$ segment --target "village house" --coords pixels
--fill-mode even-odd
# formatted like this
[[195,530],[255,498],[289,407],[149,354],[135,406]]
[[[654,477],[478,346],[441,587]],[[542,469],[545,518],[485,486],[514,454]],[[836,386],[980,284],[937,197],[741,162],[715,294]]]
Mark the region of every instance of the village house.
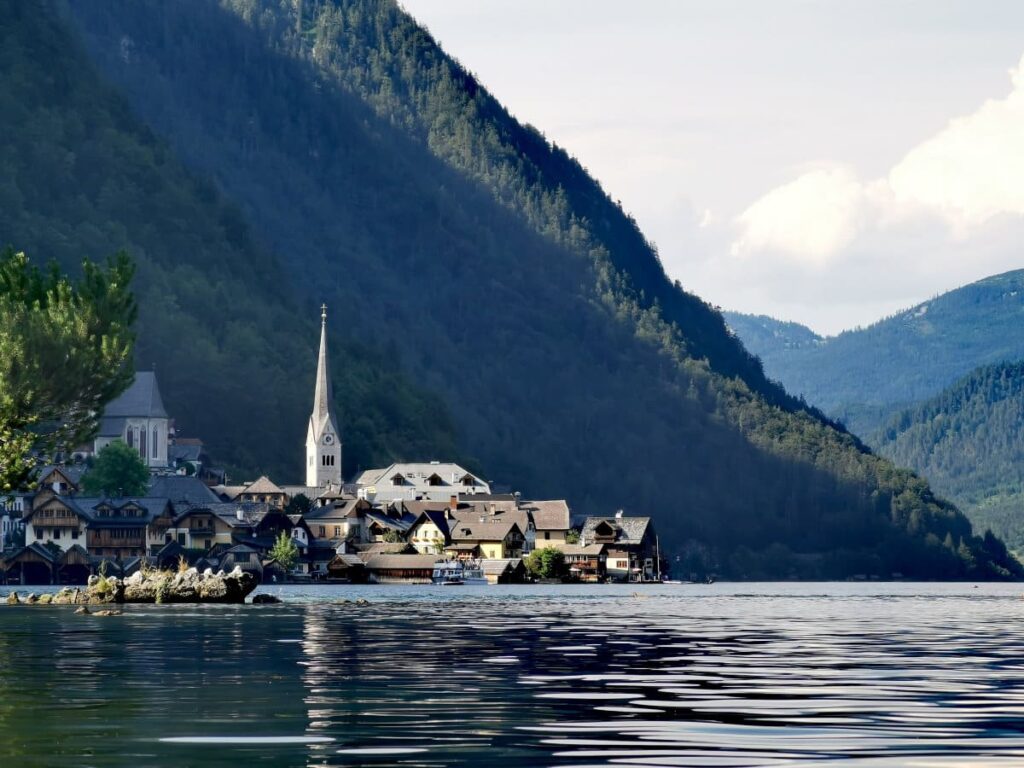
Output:
[[353,480],[359,496],[377,504],[401,501],[427,500],[432,501],[448,501],[453,495],[490,493],[490,485],[457,464],[433,461],[425,463],[395,463],[386,468],[365,470]]
[[486,519],[473,521],[462,519],[452,524],[450,529],[451,543],[445,550],[459,559],[513,559],[522,557],[525,539],[518,525],[514,522],[487,522]]
[[586,546],[566,544],[560,546],[571,578],[578,581],[592,583],[604,581],[607,575],[606,566],[607,557],[605,544],[591,544]]
[[653,523],[649,517],[626,517],[621,511],[612,517],[588,517],[583,525],[579,543],[584,547],[595,544],[604,545],[606,553],[606,572],[609,579],[616,581],[652,581],[660,579],[661,569],[659,561],[658,542]]
[[524,501],[520,505],[530,516],[534,530],[534,548],[542,548],[551,547],[562,550],[568,543],[568,538],[571,525],[571,515],[567,500],[545,500],[543,501]]
[[303,516],[313,536],[328,540],[337,549],[347,542],[358,543],[370,540],[366,534],[365,513],[371,509],[369,502],[361,499],[350,498],[336,501],[332,504],[314,507]]

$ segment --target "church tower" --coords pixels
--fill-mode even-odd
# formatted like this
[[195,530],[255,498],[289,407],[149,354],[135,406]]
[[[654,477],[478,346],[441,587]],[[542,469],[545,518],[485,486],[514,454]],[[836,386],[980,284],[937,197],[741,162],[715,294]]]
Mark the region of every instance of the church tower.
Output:
[[322,488],[330,484],[340,488],[342,481],[342,453],[341,436],[333,406],[327,354],[326,329],[326,305],[322,305],[322,323],[313,406],[306,437],[306,486]]

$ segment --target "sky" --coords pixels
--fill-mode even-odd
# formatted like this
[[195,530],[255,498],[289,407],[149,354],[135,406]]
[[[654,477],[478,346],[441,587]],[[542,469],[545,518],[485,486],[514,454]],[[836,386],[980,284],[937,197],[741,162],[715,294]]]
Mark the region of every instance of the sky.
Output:
[[402,0],[402,4],[521,121],[533,125],[576,157],[633,216],[657,247],[668,275],[719,307],[799,321],[827,335],[871,322],[960,285],[1024,265],[1024,25],[1024,3],[973,0],[954,3],[862,0],[740,2],[734,0]]

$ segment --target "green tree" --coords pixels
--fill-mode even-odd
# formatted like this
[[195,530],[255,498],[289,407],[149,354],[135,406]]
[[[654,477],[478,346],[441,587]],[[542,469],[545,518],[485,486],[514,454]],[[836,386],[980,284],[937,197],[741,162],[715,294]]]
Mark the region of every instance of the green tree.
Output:
[[8,248],[0,252],[0,493],[23,488],[30,481],[38,453],[44,455],[84,442],[94,434],[104,405],[130,385],[133,375],[131,363],[134,339],[131,328],[136,316],[136,304],[129,287],[134,269],[129,257],[121,252],[109,260],[105,268],[83,261],[81,278],[75,285],[53,265],[43,271],[31,264],[25,254]]
[[299,493],[292,497],[286,506],[284,510],[286,514],[300,514],[304,515],[309,512],[312,507],[312,502],[305,494]]
[[103,448],[99,453],[93,467],[82,478],[83,489],[90,494],[110,496],[140,496],[146,494],[149,483],[149,472],[138,452],[118,439]]
[[541,549],[536,549],[527,557],[526,564],[527,569],[531,575],[537,578],[559,578],[565,574],[565,561],[564,554],[558,549],[551,547],[546,547]]
[[285,572],[290,572],[298,559],[299,551],[297,546],[289,534],[282,530],[270,551],[271,557],[277,561]]

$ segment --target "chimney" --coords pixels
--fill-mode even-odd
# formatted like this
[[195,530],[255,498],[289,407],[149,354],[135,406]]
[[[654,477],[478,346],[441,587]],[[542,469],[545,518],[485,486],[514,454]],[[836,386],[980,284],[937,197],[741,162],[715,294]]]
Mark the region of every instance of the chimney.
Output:
[[458,505],[458,496],[455,494],[451,494],[449,505],[452,510],[456,509]]
[[244,513],[243,509],[240,507],[236,509],[236,519],[240,521],[244,521]]
[[489,503],[489,513],[492,515],[496,514],[496,505],[493,501]]
[[622,509],[618,509],[615,514],[615,518],[616,520],[620,520],[623,518],[624,512]]

